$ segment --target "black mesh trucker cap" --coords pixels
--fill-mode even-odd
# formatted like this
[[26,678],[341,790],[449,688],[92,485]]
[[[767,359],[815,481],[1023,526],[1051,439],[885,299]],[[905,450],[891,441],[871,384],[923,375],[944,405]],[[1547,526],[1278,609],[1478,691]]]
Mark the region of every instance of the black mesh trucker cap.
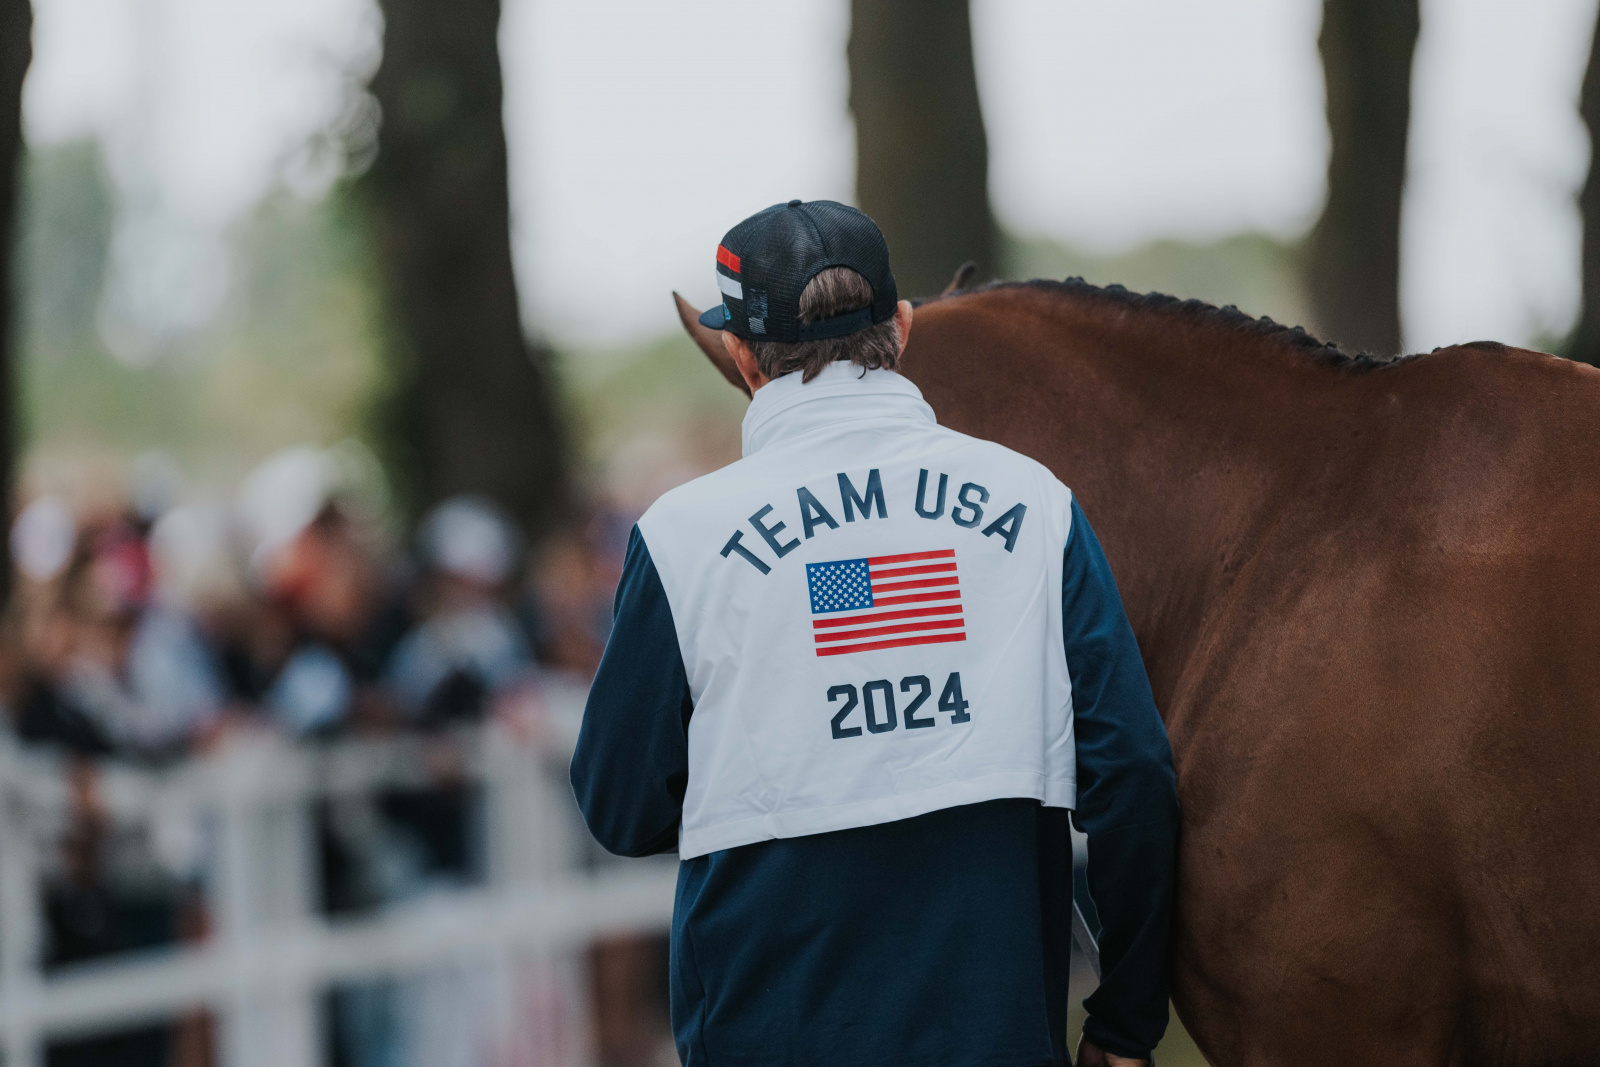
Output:
[[[861,211],[833,201],[791,201],[771,207],[739,223],[725,235],[717,250],[716,277],[724,302],[701,315],[700,324],[716,330],[728,330],[743,339],[791,343],[843,336],[892,318],[898,299],[885,239],[875,223]],[[800,323],[797,311],[802,290],[820,272],[834,266],[850,267],[864,276],[874,289],[871,307],[814,323]]]

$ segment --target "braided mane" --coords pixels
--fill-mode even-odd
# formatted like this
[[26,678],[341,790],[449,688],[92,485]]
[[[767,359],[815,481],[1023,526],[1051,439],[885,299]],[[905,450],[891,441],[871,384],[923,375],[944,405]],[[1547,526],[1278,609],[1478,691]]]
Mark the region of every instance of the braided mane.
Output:
[[1029,288],[1059,296],[1111,303],[1127,308],[1166,315],[1197,324],[1222,326],[1283,344],[1321,363],[1348,370],[1367,371],[1387,367],[1412,357],[1384,357],[1365,352],[1349,353],[1332,343],[1322,341],[1299,326],[1284,326],[1267,317],[1252,317],[1232,305],[1219,307],[1197,299],[1182,299],[1158,292],[1138,293],[1117,284],[1102,287],[1086,282],[1082,277],[1070,277],[1063,281],[1039,280],[1020,282],[994,282],[973,289],[945,294],[949,296],[1007,288]]

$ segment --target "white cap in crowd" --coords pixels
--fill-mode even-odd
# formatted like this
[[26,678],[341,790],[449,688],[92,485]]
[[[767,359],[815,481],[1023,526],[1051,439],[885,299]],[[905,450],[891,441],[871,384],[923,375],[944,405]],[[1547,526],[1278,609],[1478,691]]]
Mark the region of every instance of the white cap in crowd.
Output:
[[511,576],[519,556],[519,538],[513,526],[498,507],[485,498],[465,495],[450,498],[433,508],[424,519],[418,531],[418,545],[423,564],[449,574],[486,585],[499,585]]

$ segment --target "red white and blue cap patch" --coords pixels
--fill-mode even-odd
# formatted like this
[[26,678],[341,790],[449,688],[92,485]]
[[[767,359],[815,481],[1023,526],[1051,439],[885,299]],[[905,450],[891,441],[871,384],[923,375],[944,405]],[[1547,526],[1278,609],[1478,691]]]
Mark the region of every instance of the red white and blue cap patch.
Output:
[[726,303],[726,299],[744,300],[744,291],[742,281],[739,277],[741,266],[740,257],[720,243],[716,251],[717,268],[716,279],[719,290],[725,298],[723,303],[704,312],[699,319],[702,325],[718,330],[726,329],[733,316]]
[[717,259],[718,269],[716,275],[719,290],[726,296],[739,300],[744,300],[743,286],[738,275],[740,271],[740,258],[719,243],[717,250]]

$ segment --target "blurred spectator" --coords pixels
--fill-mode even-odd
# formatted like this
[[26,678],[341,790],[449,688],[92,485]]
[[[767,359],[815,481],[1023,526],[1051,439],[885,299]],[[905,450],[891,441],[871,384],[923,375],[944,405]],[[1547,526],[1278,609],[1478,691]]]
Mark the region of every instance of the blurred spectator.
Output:
[[117,515],[89,520],[81,531],[59,498],[43,496],[28,506],[13,525],[11,537],[21,579],[14,613],[23,663],[8,697],[18,732],[26,740],[52,742],[88,755],[118,751],[142,757],[168,756],[182,752],[192,737],[221,707],[222,691],[209,650],[186,615],[152,603],[153,577],[149,549],[137,517]]
[[526,641],[505,601],[507,586],[517,570],[519,546],[515,530],[499,510],[484,499],[458,496],[437,506],[420,525],[418,545],[421,578],[415,603],[423,620],[402,639],[388,665],[384,677],[408,722],[426,725],[481,717],[491,694],[505,690],[529,669],[531,661]]
[[62,595],[63,578],[77,547],[79,530],[67,502],[54,495],[42,495],[20,512],[9,534],[12,554],[18,573],[15,606],[7,626],[5,698],[15,730],[26,742],[54,744],[82,754],[106,754],[112,749],[103,728],[60,696],[59,686],[70,670],[76,639],[74,622]]
[[[230,510],[216,501],[173,505],[155,520],[148,539],[156,587],[155,601],[159,609],[180,616],[206,647],[224,711],[207,724],[217,729],[248,719],[292,650],[293,634],[286,618],[254,595],[248,584]],[[215,731],[202,731],[195,740],[205,742]]]
[[[245,480],[239,500],[240,519],[254,542],[250,555],[250,570],[265,600],[262,622],[271,630],[287,621],[294,644],[260,697],[280,725],[293,735],[327,734],[353,722],[367,726],[381,726],[387,718],[387,700],[377,688],[383,665],[409,623],[401,584],[383,567],[378,532],[373,524],[361,521],[338,497],[337,462],[324,450],[297,447],[268,459]],[[269,674],[273,664],[248,655],[244,657],[256,678]],[[253,653],[276,650],[251,647]]]
[[120,518],[99,529],[86,561],[69,579],[67,595],[78,626],[77,647],[61,689],[64,699],[87,712],[119,750],[142,756],[168,756],[181,753],[196,733],[222,708],[223,691],[212,656],[189,616],[173,608],[152,603],[152,565],[146,541],[134,525]]
[[590,677],[598,666],[610,631],[613,596],[620,573],[627,532],[625,525],[620,547],[613,536],[610,515],[606,512],[585,526],[562,529],[547,539],[536,557],[532,571],[530,612],[539,661],[551,667]]
[[46,494],[37,498],[21,511],[12,528],[10,539],[12,558],[22,576],[33,584],[49,583],[62,573],[71,559],[77,537],[76,521],[67,503],[58,496]]

